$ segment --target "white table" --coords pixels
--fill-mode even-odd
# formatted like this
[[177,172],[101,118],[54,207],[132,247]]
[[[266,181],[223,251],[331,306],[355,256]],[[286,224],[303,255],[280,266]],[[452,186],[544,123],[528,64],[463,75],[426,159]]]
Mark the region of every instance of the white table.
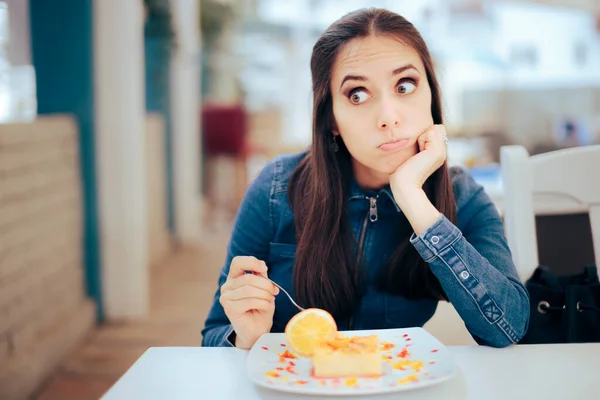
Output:
[[[458,370],[454,377],[437,385],[390,395],[367,397],[373,399],[516,399],[600,399],[600,344],[537,345],[521,345],[500,349],[478,346],[453,346],[449,347]],[[311,399],[316,397],[290,395],[257,387],[246,376],[246,362],[247,351],[227,348],[165,347],[148,349],[140,358],[106,394],[101,400],[138,400],[167,399],[171,400],[188,399],[200,400]]]

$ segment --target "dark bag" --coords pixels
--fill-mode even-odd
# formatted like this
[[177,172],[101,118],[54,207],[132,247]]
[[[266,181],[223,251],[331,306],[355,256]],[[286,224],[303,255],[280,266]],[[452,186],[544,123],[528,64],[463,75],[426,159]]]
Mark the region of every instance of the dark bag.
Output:
[[540,266],[535,271],[533,275],[525,284],[530,296],[530,321],[528,331],[519,344],[553,343],[600,342],[600,286],[596,266],[587,266],[582,274],[556,277],[547,267]]

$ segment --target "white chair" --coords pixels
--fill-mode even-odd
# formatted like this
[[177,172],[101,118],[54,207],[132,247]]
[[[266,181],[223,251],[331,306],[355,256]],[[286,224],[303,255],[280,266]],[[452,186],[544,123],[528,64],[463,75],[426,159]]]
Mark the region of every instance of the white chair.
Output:
[[505,227],[508,243],[521,280],[525,282],[533,273],[539,263],[535,215],[564,215],[589,212],[593,241],[593,247],[596,265],[600,268],[600,145],[594,145],[560,150],[531,156],[523,146],[503,146],[500,152],[502,177],[504,190],[503,209]]

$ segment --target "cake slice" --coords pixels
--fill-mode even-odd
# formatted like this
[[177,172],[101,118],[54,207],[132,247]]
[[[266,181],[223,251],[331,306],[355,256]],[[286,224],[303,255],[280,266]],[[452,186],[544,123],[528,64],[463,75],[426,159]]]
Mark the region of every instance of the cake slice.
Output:
[[342,333],[337,333],[335,339],[322,341],[315,348],[312,360],[313,366],[313,373],[316,378],[362,377],[365,376],[376,376],[382,374],[382,360],[379,348],[379,340],[377,335],[350,337],[345,337]]

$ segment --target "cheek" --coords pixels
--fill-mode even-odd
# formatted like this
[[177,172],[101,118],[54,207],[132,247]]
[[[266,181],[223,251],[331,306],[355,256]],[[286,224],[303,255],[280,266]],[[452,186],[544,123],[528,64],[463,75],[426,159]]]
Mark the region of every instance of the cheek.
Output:
[[410,133],[415,139],[432,127],[433,123],[433,120],[430,113],[423,113],[421,116],[415,113],[411,119],[405,127],[406,131]]
[[413,132],[417,135],[423,133],[433,125],[433,119],[431,111],[431,102],[430,97],[425,95],[415,99],[410,103],[405,103],[402,109],[402,119],[404,123],[404,128],[408,131]]
[[370,129],[371,124],[367,116],[348,107],[341,107],[338,109],[334,108],[334,114],[338,130],[341,134],[344,141],[349,148],[354,148],[359,149],[372,142],[375,139],[369,134],[373,132],[372,126]]

